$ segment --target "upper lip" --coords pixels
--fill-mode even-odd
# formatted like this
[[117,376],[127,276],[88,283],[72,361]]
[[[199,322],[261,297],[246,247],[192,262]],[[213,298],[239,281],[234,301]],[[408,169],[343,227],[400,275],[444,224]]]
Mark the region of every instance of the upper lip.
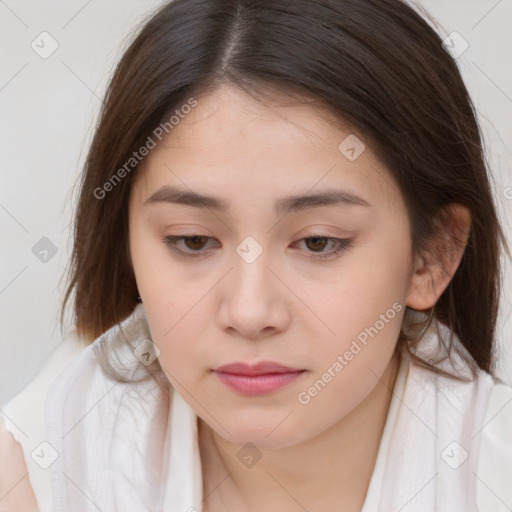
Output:
[[215,369],[216,372],[230,373],[244,375],[257,375],[279,373],[285,373],[301,371],[300,369],[286,366],[272,361],[263,361],[250,365],[245,363],[239,362],[232,363],[221,366]]

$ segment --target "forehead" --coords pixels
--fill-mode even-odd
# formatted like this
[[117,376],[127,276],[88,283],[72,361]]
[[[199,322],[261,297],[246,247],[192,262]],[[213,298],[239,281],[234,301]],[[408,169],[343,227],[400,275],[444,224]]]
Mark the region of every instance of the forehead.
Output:
[[372,204],[383,206],[395,205],[401,199],[397,188],[387,169],[372,151],[363,135],[355,133],[322,104],[277,95],[272,104],[260,102],[238,88],[225,85],[211,93],[196,97],[197,105],[187,111],[149,154],[138,170],[133,192],[142,201],[163,185],[177,185],[197,193],[225,197],[228,203],[246,204],[260,200],[301,194],[318,189],[339,188],[365,198]]

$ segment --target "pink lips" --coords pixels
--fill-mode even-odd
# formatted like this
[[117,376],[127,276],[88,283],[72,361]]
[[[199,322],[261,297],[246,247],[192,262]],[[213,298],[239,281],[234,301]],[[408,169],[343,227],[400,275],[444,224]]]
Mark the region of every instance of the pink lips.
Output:
[[281,388],[295,379],[305,371],[268,361],[264,361],[253,365],[248,365],[244,363],[234,363],[222,366],[216,369],[215,372],[223,383],[239,393],[245,395],[259,395],[266,394]]

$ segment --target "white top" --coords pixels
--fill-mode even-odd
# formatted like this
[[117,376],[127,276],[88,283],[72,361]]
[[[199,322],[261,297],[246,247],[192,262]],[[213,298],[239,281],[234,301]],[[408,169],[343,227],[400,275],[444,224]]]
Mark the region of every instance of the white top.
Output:
[[[121,324],[124,336],[117,325],[83,349],[74,333],[57,349],[40,373],[25,389],[2,407],[5,426],[22,446],[31,483],[41,512],[79,512],[120,510],[134,512],[202,512],[202,478],[197,429],[197,415],[174,388],[168,396],[152,379],[136,384],[117,383],[105,375],[95,359],[94,348],[103,343],[123,342],[116,353],[130,375],[137,379],[148,373],[133,349],[150,336],[143,304],[138,304],[133,313]],[[374,469],[362,512],[388,511],[419,512],[506,512],[512,508],[512,388],[498,382],[481,370],[473,381],[461,381],[436,374],[415,364],[405,352],[398,373]],[[442,352],[432,325],[418,347],[418,355],[432,360]],[[452,356],[452,366],[447,359],[436,366],[466,377],[470,376],[456,350],[465,351],[458,339],[454,337],[455,350]]]

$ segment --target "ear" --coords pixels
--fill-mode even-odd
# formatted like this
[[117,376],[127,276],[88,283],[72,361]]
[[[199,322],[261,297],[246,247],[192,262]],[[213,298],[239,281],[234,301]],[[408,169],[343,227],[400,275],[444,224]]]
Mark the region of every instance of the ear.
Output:
[[450,282],[460,263],[466,247],[471,227],[471,215],[468,207],[453,203],[443,209],[436,222],[437,226],[436,232],[431,239],[427,250],[421,255],[416,255],[413,272],[408,292],[406,305],[416,310],[421,311],[433,307]]

